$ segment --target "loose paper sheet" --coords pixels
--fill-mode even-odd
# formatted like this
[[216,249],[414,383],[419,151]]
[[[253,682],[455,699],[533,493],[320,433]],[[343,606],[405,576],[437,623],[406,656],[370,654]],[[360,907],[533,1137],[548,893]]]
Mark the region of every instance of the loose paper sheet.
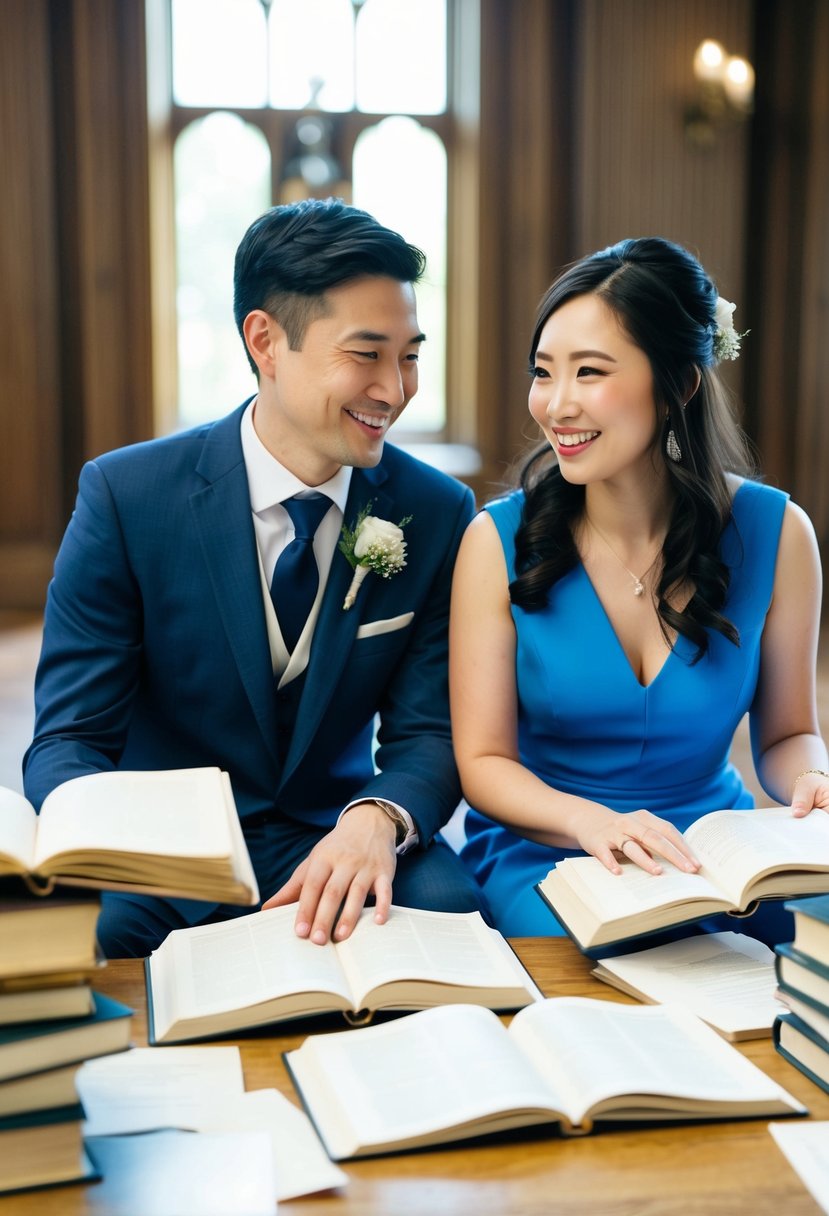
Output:
[[273,1088],[245,1093],[239,1048],[233,1046],[142,1048],[88,1062],[78,1072],[76,1084],[87,1117],[84,1127],[85,1136],[111,1136],[170,1128],[209,1133],[257,1131],[267,1133],[270,1142],[276,1197],[281,1200],[342,1186],[348,1181],[347,1175],[329,1160],[307,1116]]
[[87,1141],[87,1149],[103,1176],[102,1182],[88,1189],[84,1199],[92,1216],[274,1216],[277,1210],[269,1138],[265,1132],[209,1135],[169,1130],[136,1135],[94,1137]]
[[716,1028],[733,1033],[756,1027],[767,1027],[769,1036],[775,1018],[785,1007],[775,999],[776,982],[773,952],[762,943],[744,935],[728,931],[692,937],[613,958],[604,959],[601,965],[656,1001],[680,1003]]
[[769,1123],[769,1130],[780,1148],[815,1200],[825,1213],[829,1214],[829,1121],[806,1121],[794,1123]]

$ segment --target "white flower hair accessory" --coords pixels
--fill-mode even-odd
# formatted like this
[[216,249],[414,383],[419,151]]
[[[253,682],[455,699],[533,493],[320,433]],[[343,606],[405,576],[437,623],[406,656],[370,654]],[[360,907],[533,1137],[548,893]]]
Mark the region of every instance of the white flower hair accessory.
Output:
[[715,308],[715,332],[713,342],[713,348],[716,359],[720,361],[737,359],[740,353],[740,343],[749,331],[738,333],[735,329],[733,321],[733,315],[736,305],[719,296]]
[[388,579],[405,567],[406,542],[402,530],[413,517],[408,515],[397,524],[370,515],[372,505],[370,501],[360,512],[353,527],[343,526],[339,547],[354,571],[353,577],[343,604],[343,609],[348,610],[353,606],[363,580],[370,571]]

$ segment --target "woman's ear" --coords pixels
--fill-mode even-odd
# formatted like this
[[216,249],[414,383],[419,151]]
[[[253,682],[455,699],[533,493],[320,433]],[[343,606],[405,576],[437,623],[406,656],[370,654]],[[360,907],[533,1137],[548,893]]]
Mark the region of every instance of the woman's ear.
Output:
[[245,317],[242,328],[246,346],[261,376],[272,379],[275,373],[278,343],[284,332],[274,318],[263,310],[257,309],[252,311]]

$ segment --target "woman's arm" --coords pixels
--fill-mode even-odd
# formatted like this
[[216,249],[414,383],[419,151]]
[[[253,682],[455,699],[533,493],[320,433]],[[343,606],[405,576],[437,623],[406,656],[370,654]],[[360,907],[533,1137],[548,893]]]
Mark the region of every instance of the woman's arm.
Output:
[[788,503],[784,516],[778,551],[772,602],[763,632],[758,687],[750,713],[752,746],[756,771],[764,790],[777,802],[794,805],[796,814],[805,815],[814,808],[829,809],[829,778],[807,770],[829,770],[826,746],[820,734],[816,700],[816,669],[823,575],[814,530],[806,514],[793,503]]
[[[611,872],[620,873],[617,852],[654,874],[661,870],[653,855],[657,853],[682,869],[695,870],[698,865],[674,826],[642,810],[623,815],[595,802],[558,791],[530,772],[520,761],[517,742],[516,637],[510,607],[507,570],[495,523],[484,513],[474,519],[464,537],[455,567],[450,622],[450,687],[453,742],[465,798],[480,811],[529,839],[551,846],[581,849],[596,856]],[[551,639],[551,644],[561,644],[562,639]]]

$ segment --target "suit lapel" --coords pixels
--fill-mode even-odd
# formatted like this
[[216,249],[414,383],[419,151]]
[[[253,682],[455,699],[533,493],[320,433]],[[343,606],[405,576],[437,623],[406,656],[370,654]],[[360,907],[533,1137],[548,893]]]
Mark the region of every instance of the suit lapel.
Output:
[[[287,781],[309,748],[323,716],[336,689],[370,597],[370,574],[360,591],[352,608],[343,610],[343,602],[354,573],[346,559],[337,549],[333,558],[313,639],[299,710],[282,775],[282,782]],[[351,526],[367,503],[372,502],[371,515],[395,520],[393,499],[381,487],[387,476],[381,465],[373,469],[354,469],[343,519]]]
[[245,690],[269,750],[278,762],[277,731],[271,663],[262,599],[257,546],[251,517],[250,496],[239,432],[244,406],[215,425],[208,433],[197,471],[207,482],[205,488],[191,495],[190,503],[197,532],[226,634]]

